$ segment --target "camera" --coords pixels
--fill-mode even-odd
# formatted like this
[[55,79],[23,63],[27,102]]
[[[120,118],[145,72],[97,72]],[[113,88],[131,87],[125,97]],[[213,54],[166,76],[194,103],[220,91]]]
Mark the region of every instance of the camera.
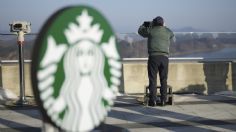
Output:
[[30,22],[22,21],[16,21],[12,22],[10,25],[9,23],[10,28],[10,32],[16,33],[17,32],[23,31],[25,33],[30,33],[31,31],[31,23]]
[[152,23],[153,22],[148,21],[144,21],[143,26],[147,27],[151,27]]

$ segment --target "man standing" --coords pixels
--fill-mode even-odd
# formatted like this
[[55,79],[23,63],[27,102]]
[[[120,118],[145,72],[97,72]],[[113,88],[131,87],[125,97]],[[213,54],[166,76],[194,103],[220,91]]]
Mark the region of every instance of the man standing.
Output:
[[149,85],[150,97],[149,102],[149,106],[156,106],[157,98],[157,74],[159,71],[160,82],[161,86],[160,90],[161,96],[161,105],[164,106],[166,102],[167,97],[167,86],[168,70],[169,58],[168,60],[169,54],[169,48],[171,41],[174,41],[175,39],[173,32],[168,28],[164,26],[164,21],[162,17],[158,16],[151,22],[144,22],[140,27],[138,31],[138,33],[142,36],[146,38],[148,38],[148,52],[149,56],[148,61],[148,69]]

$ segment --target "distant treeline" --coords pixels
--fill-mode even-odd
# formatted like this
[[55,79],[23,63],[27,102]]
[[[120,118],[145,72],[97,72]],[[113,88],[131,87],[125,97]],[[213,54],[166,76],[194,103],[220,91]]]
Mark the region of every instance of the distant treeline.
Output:
[[[176,38],[176,42],[171,44],[170,49],[170,55],[171,57],[175,57],[181,55],[181,56],[196,53],[213,51],[228,47],[232,47],[236,48],[236,33],[228,33],[230,34],[223,33],[219,33],[215,34],[211,33],[177,33],[175,34]],[[147,50],[147,40],[144,40],[146,39],[131,42],[125,41],[127,40],[120,40],[122,39],[118,40],[119,44],[119,47],[122,58],[143,58],[148,57]]]
[[[16,39],[8,40],[4,40],[4,41],[0,39],[0,60],[17,60],[19,55],[18,52],[18,46],[16,42]],[[26,40],[24,46],[24,58],[28,60],[31,59],[32,50],[33,48],[34,40]]]
[[[219,50],[225,48],[236,48],[236,33],[175,33],[176,38],[176,42],[170,45],[170,53],[171,57],[174,57],[186,55],[202,52],[207,52]],[[122,39],[121,40],[118,36],[118,47],[122,58],[144,58],[148,57],[147,50],[147,40],[142,38],[136,34],[128,34]],[[18,48],[16,43],[16,39],[17,38],[13,37],[9,39],[4,39],[2,38],[6,36],[0,36],[0,60],[14,60],[18,59]],[[25,59],[31,59],[31,56],[35,38],[35,36],[31,38],[26,38],[26,41],[24,47]]]

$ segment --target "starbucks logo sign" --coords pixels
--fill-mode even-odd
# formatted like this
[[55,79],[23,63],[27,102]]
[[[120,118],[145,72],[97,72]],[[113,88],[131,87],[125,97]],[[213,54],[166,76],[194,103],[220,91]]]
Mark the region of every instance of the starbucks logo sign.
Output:
[[63,9],[54,14],[46,23],[40,32],[35,44],[32,62],[32,73],[34,92],[41,107],[45,119],[64,130],[71,131],[87,131],[91,130],[100,124],[105,118],[112,105],[118,91],[118,87],[120,84],[121,68],[120,57],[116,47],[116,41],[115,36],[110,26],[104,17],[97,11],[91,7],[83,6],[76,6]]

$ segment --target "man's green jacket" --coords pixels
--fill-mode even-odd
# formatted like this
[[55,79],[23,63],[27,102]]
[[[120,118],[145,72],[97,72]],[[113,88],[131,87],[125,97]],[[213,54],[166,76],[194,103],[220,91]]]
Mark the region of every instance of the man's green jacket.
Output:
[[173,32],[168,28],[164,26],[144,27],[146,26],[141,25],[138,31],[138,32],[140,35],[146,38],[148,38],[148,52],[149,56],[162,55],[169,56],[169,47],[171,42],[176,40],[175,39]]

